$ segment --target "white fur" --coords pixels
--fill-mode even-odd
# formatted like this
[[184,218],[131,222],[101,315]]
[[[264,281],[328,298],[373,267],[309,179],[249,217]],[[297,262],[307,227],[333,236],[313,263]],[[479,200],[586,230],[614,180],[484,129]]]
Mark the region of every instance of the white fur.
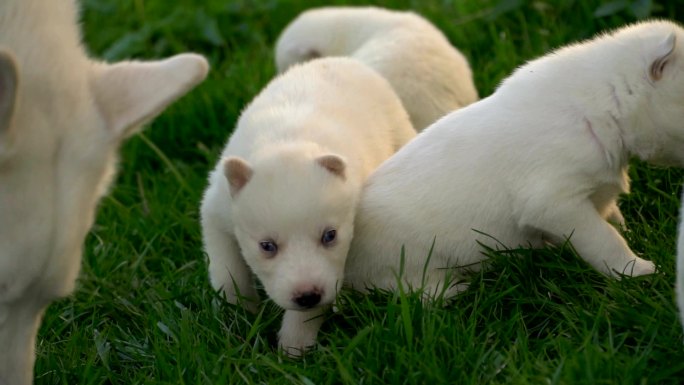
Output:
[[43,311],[51,301],[67,295],[73,290],[80,263],[82,243],[91,225],[97,200],[105,193],[114,173],[116,149],[124,139],[204,78],[208,69],[206,61],[197,55],[182,55],[159,62],[128,62],[111,65],[91,60],[84,54],[77,25],[77,7],[73,1],[31,0],[3,0],[0,4],[0,347],[0,384],[30,384],[32,376],[34,342]]
[[[248,301],[244,304],[253,309],[257,298],[250,268],[262,282],[269,297],[286,311],[279,343],[293,354],[314,342],[318,325],[312,334],[303,329],[319,321],[303,324],[310,314],[320,314],[319,307],[331,304],[342,282],[344,264],[353,232],[353,222],[362,184],[371,171],[415,135],[405,111],[387,81],[358,61],[345,58],[325,58],[295,66],[271,82],[243,112],[215,170],[211,173],[201,209],[204,244],[209,258],[209,274],[213,287],[223,292],[229,302],[236,303],[241,295]],[[295,302],[300,294],[314,291],[321,295],[320,301],[312,311]],[[338,238],[332,247],[322,247],[321,238],[325,229],[336,229]],[[270,239],[279,245],[275,257],[261,251],[259,242]],[[334,159],[327,168],[322,165],[321,159]]]
[[[652,21],[629,26],[587,42],[566,47],[521,67],[488,98],[451,114],[435,123],[376,170],[369,179],[359,207],[355,236],[346,267],[346,281],[354,287],[376,286],[389,289],[396,286],[402,245],[405,249],[404,283],[415,288],[424,286],[428,295],[444,291],[451,296],[464,287],[461,267],[476,264],[484,258],[479,242],[492,248],[524,246],[541,247],[548,241],[559,243],[568,239],[581,258],[603,274],[635,276],[654,272],[656,266],[633,253],[621,235],[604,218],[620,216],[616,203],[619,194],[628,192],[629,183],[626,174],[629,157],[635,156],[652,163],[684,166],[684,31],[676,24],[664,21]],[[444,288],[447,278],[461,280],[462,284]],[[434,240],[434,249],[428,264],[426,257]]]
[[450,44],[444,34],[422,17],[412,12],[393,11],[374,7],[326,7],[306,11],[289,24],[279,37],[276,46],[276,65],[281,72],[293,64],[321,56],[351,56],[372,67],[387,79],[400,97],[416,130],[420,131],[441,117],[478,99],[477,91],[473,83],[472,74],[466,58]]
[[676,296],[680,315],[680,319],[683,329],[684,327],[684,194],[683,192],[681,203],[682,201],[682,208],[680,211],[680,223],[678,229],[677,251],[676,270]]

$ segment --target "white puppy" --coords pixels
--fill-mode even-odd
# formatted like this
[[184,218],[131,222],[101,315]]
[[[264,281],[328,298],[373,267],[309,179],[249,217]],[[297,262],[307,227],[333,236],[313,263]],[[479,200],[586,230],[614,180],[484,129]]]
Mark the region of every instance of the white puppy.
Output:
[[0,385],[26,385],[32,382],[35,337],[44,309],[52,301],[73,291],[80,264],[82,243],[91,225],[97,200],[105,192],[114,172],[116,150],[124,139],[204,78],[208,68],[205,59],[196,55],[182,55],[159,62],[128,62],[111,65],[91,60],[84,53],[77,24],[77,7],[73,1],[33,0],[3,0],[0,4],[0,347]]
[[[607,216],[617,217],[616,200],[619,194],[628,192],[628,180],[625,173],[630,156],[635,156],[652,163],[684,166],[684,31],[676,24],[663,20],[632,25],[583,43],[569,46],[525,65],[503,82],[493,95],[438,121],[381,166],[369,179],[359,207],[356,224],[356,233],[346,268],[346,280],[353,287],[396,287],[402,246],[405,251],[405,263],[401,282],[414,288],[424,287],[427,294],[454,294],[465,285],[444,286],[448,279],[463,279],[461,267],[480,262],[484,257],[480,243],[492,248],[524,246],[541,247],[548,241],[559,243],[568,239],[581,258],[603,274],[636,276],[655,272],[654,264],[635,255],[617,230],[606,221]],[[429,261],[426,256],[435,243]]]
[[393,11],[374,7],[325,7],[304,12],[288,25],[279,38],[276,45],[276,65],[281,72],[296,63],[323,56],[351,56],[372,67],[387,79],[400,97],[416,130],[420,131],[441,117],[478,99],[469,64],[463,55],[451,45],[443,33],[422,17],[412,12]]
[[286,310],[280,334],[280,345],[292,354],[297,354],[304,348],[313,344],[320,324],[322,308],[332,303],[342,283],[344,264],[353,232],[353,223],[362,184],[371,171],[415,135],[406,113],[387,81],[363,64],[348,58],[325,58],[296,66],[272,81],[243,112],[215,170],[211,173],[201,208],[204,245],[209,258],[209,274],[213,286],[224,293],[229,302],[236,303],[240,296],[251,302],[245,304],[253,309],[257,296],[249,267],[255,273],[274,302]]

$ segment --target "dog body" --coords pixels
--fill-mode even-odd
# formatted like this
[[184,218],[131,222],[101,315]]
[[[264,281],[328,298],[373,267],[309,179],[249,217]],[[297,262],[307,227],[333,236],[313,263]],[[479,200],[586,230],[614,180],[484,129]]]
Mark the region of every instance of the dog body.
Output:
[[325,7],[304,12],[287,26],[278,39],[276,46],[276,65],[281,72],[293,65],[316,57],[335,56],[351,56],[361,61],[374,69],[389,81],[401,99],[416,130],[421,130],[448,113],[476,101],[478,97],[469,65],[465,57],[451,45],[443,33],[422,17],[412,12],[392,11],[374,7]]
[[[629,190],[626,168],[631,155],[656,164],[684,165],[684,75],[684,35],[678,25],[663,20],[633,25],[581,44],[572,45],[522,66],[488,98],[453,113],[435,123],[376,170],[367,181],[356,220],[356,232],[347,263],[345,280],[349,285],[362,289],[368,286],[393,288],[397,286],[402,246],[406,255],[401,281],[414,288],[424,287],[426,293],[453,295],[465,287],[459,267],[474,265],[485,258],[479,243],[492,248],[524,246],[541,247],[548,241],[555,243],[569,241],[582,259],[607,276],[619,273],[635,276],[654,272],[654,264],[635,255],[607,218],[621,218],[616,203],[617,196]],[[444,286],[454,278],[462,283]]]
[[371,171],[416,134],[401,103],[386,80],[362,64],[349,58],[326,58],[295,66],[271,82],[243,112],[215,170],[211,173],[201,208],[204,243],[209,259],[209,274],[213,286],[224,293],[229,302],[236,303],[240,295],[248,300],[245,304],[252,309],[257,298],[250,269],[258,276],[270,298],[286,311],[279,343],[293,354],[314,343],[318,326],[313,334],[306,331],[311,325],[303,323],[320,312],[320,308],[332,303],[342,282],[344,264],[353,232],[353,222],[362,184]]
[[34,342],[43,311],[51,301],[67,295],[73,290],[80,265],[82,243],[93,221],[96,202],[105,192],[113,176],[117,148],[122,140],[203,79],[207,71],[206,60],[196,55],[184,55],[160,62],[107,64],[90,60],[84,53],[77,24],[77,7],[73,1],[7,0],[0,3],[0,346],[0,384],[30,384],[32,376]]

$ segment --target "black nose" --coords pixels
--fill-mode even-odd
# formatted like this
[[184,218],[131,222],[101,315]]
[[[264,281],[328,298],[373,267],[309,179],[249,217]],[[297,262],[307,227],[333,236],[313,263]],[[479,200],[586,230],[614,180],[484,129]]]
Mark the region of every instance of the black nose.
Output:
[[294,298],[294,302],[298,305],[304,308],[312,308],[320,302],[321,298],[321,294],[316,291],[311,291],[309,292],[305,292]]

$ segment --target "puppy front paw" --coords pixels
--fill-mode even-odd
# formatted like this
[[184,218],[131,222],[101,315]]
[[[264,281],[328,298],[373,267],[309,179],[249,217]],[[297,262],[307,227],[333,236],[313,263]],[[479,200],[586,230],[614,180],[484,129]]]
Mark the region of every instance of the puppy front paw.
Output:
[[312,348],[316,343],[317,335],[323,320],[322,314],[327,308],[316,308],[308,311],[302,311],[286,310],[283,319],[282,326],[278,333],[279,341],[279,347],[283,352],[292,357],[299,357]]
[[650,261],[642,259],[637,257],[636,259],[630,261],[620,273],[624,275],[634,277],[651,274],[655,273],[656,268],[654,263]]
[[298,332],[292,333],[285,333],[282,329],[279,333],[279,340],[278,344],[280,349],[287,355],[294,358],[299,358],[307,351],[311,350],[316,345],[316,333],[310,334]]

